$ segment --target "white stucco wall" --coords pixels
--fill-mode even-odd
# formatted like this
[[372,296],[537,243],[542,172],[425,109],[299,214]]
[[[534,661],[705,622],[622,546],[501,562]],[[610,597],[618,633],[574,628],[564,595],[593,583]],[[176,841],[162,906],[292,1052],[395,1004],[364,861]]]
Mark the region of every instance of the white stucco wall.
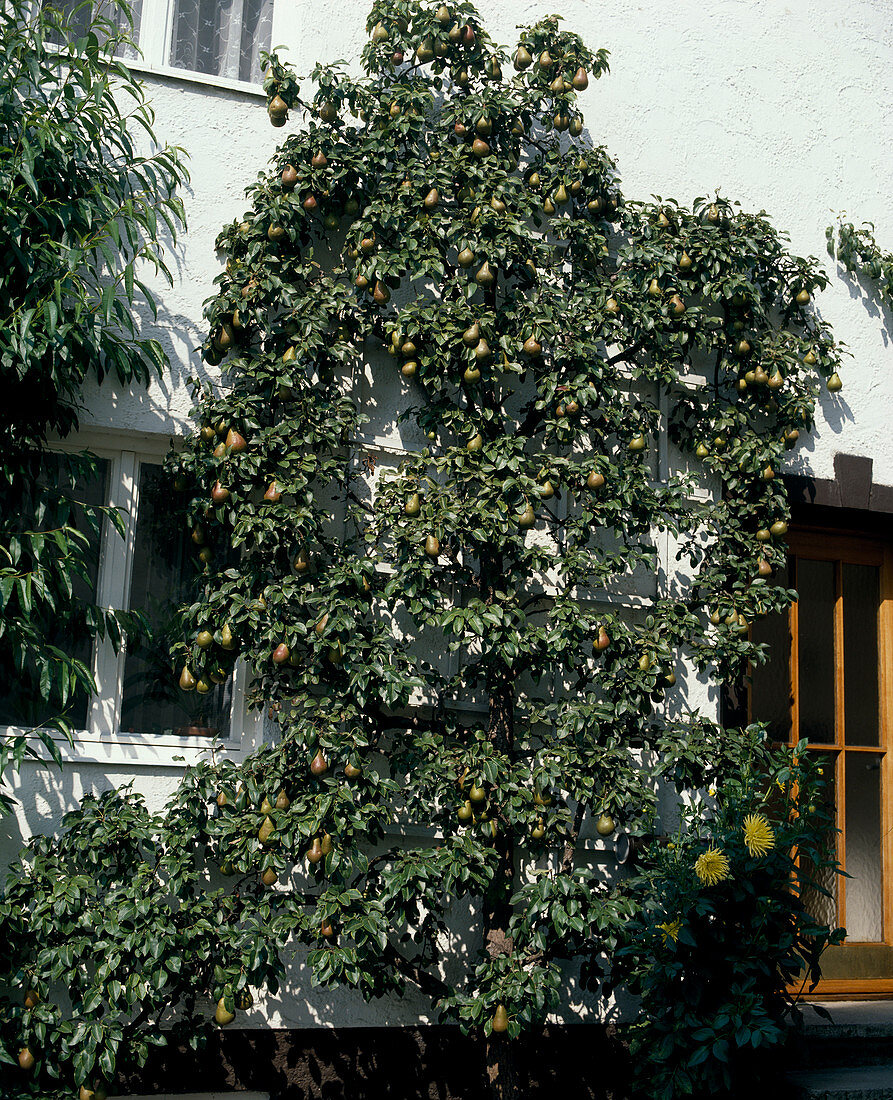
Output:
[[[586,0],[556,3],[483,0],[480,14],[497,41],[515,43],[517,24],[530,23],[559,7],[568,28],[579,32],[590,46],[610,49],[613,71],[580,97],[590,135],[616,157],[628,197],[671,196],[683,202],[718,189],[750,210],[766,209],[777,226],[788,232],[796,252],[825,256],[830,274],[837,267],[825,255],[824,229],[842,209],[850,219],[875,221],[881,242],[893,249],[893,25],[889,0],[855,0],[843,6],[833,0],[787,3],[776,0],[717,0],[706,12],[699,0],[679,0],[670,10],[634,0],[596,6]],[[190,404],[183,380],[198,361],[187,357],[201,339],[201,304],[218,269],[212,244],[221,224],[244,211],[243,189],[266,163],[284,132],[270,128],[261,98],[183,81],[149,77],[160,137],[189,149],[192,183],[186,197],[189,228],[175,254],[175,288],[158,288],[164,312],[159,328],[176,364],[173,376],[141,396],[121,395],[110,384],[88,395],[84,422],[163,432],[183,423]],[[893,485],[893,450],[887,429],[893,373],[893,318],[850,279],[837,278],[817,303],[852,352],[839,399],[823,395],[816,430],[789,459],[792,466],[820,477],[831,477],[833,456],[838,451],[874,457],[876,482]],[[278,29],[299,72],[308,72],[315,60],[356,59],[364,39],[366,0],[319,0],[315,5],[295,5]]]
[[[513,44],[516,24],[532,22],[560,6],[567,28],[579,31],[590,46],[610,49],[613,73],[592,85],[581,99],[592,139],[616,156],[627,197],[670,196],[686,203],[717,188],[749,209],[766,209],[799,253],[825,255],[825,228],[842,208],[853,221],[874,220],[882,243],[893,249],[893,18],[889,0],[794,0],[716,0],[706,11],[701,0],[679,0],[670,7],[631,0],[596,5],[587,0],[480,0],[480,14],[496,40]],[[244,211],[243,190],[261,170],[286,132],[270,128],[262,97],[176,79],[149,77],[159,136],[190,151],[192,182],[185,196],[189,229],[169,258],[176,274],[174,287],[157,286],[162,310],[157,329],[173,359],[173,374],[141,394],[119,393],[109,382],[85,395],[84,426],[168,434],[183,430],[190,402],[184,379],[199,366],[191,352],[202,339],[201,302],[209,296],[218,266],[212,246],[220,226]],[[854,355],[844,371],[844,390],[836,401],[823,392],[816,429],[789,458],[792,467],[822,478],[833,477],[833,457],[837,451],[873,457],[875,482],[893,485],[893,438],[887,426],[893,412],[893,314],[878,307],[853,280],[840,278],[828,257],[825,265],[836,278],[817,304]],[[61,775],[28,765],[19,780],[20,817],[0,821],[0,858],[16,850],[29,831],[50,829],[83,790],[131,780],[157,806],[176,779],[176,770],[72,764]],[[356,58],[362,45],[367,4],[356,0],[318,0],[313,4],[288,5],[297,71],[308,71],[316,59]],[[271,1021],[278,1024],[409,1022],[416,1019],[417,1002],[385,1008],[367,1007],[351,995],[338,993],[309,999],[300,994],[271,1006]]]

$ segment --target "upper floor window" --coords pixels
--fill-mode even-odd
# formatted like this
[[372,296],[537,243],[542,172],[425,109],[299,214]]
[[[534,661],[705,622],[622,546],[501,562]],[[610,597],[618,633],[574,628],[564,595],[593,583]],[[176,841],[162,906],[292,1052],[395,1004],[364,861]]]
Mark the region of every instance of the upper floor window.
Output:
[[[176,69],[209,77],[257,84],[260,80],[260,52],[271,47],[274,0],[130,0],[133,25],[130,35],[139,48],[139,54],[130,46],[118,51],[129,61],[139,59],[151,69]],[[82,32],[93,16],[99,16],[123,31],[128,30],[127,17],[115,0],[54,0],[54,6],[70,15],[73,31]]]
[[[92,669],[97,692],[89,696],[80,693],[70,700],[66,716],[76,731],[75,757],[168,763],[176,759],[194,760],[212,745],[231,751],[246,747],[260,736],[260,721],[245,715],[245,692],[248,670],[240,662],[226,663],[207,691],[182,691],[169,657],[168,639],[176,634],[175,608],[189,597],[202,551],[190,540],[183,513],[183,504],[162,467],[163,450],[137,450],[107,446],[101,441],[89,448],[96,458],[96,477],[74,486],[72,524],[90,534],[87,568],[58,624],[47,627],[47,637]],[[0,664],[0,725],[18,730],[41,724],[42,717],[33,683],[20,670]],[[78,617],[78,607],[85,603],[142,613],[151,628],[146,636],[137,635],[120,651],[108,637],[93,638]],[[116,508],[124,521],[124,535],[109,521],[100,532],[80,522],[78,506],[104,504]]]

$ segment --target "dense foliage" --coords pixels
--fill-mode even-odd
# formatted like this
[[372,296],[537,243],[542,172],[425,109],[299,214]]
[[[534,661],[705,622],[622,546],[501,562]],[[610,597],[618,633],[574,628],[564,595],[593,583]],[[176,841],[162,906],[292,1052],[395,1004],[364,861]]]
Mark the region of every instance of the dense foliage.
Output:
[[[360,80],[339,66],[317,67],[311,96],[275,54],[265,70],[271,123],[281,127],[292,110],[305,118],[249,192],[252,208],[218,238],[227,263],[207,304],[206,362],[222,366],[224,384],[197,390],[197,432],[170,464],[205,564],[195,602],[185,610],[174,675],[183,691],[209,692],[241,657],[254,671],[253,704],[267,708],[276,736],[243,762],[191,768],[164,815],[150,816],[129,794],[86,805],[69,820],[61,863],[44,840],[34,840],[0,914],[0,932],[24,947],[3,964],[11,986],[34,990],[40,1001],[4,1014],[2,1056],[11,1062],[23,1046],[37,1061],[15,1080],[26,1096],[111,1079],[120,1061],[143,1060],[174,1009],[194,1042],[215,1001],[221,1026],[249,1002],[244,989],[276,979],[282,945],[301,943],[315,983],[349,985],[371,998],[418,986],[440,1014],[485,1037],[494,1095],[518,1097],[511,1041],[540,1024],[568,991],[568,963],[581,966],[591,992],[607,995],[612,963],[630,933],[658,910],[682,921],[679,943],[713,934],[696,866],[708,833],[731,851],[738,805],[759,812],[728,787],[747,757],[771,756],[758,729],[730,730],[688,706],[695,677],[737,682],[761,652],[747,636],[752,618],[784,610],[795,596],[772,580],[783,559],[788,507],[778,473],[783,453],[811,423],[819,379],[838,390],[839,348],[810,301],[826,280],[816,260],[793,256],[770,221],[717,196],[693,203],[625,201],[611,157],[585,134],[577,96],[608,64],[551,16],[523,32],[513,59],[490,41],[471,4],[374,3]],[[798,955],[811,966],[810,930],[786,856],[773,861],[765,882],[800,930],[765,944],[773,979],[753,987],[777,999]],[[712,787],[721,792],[716,817],[690,817],[671,868],[655,850],[659,783],[680,792]],[[607,878],[598,855],[619,829],[641,841],[645,874]],[[667,979],[663,936],[625,968],[645,997]],[[775,821],[780,842],[810,844],[824,822],[798,802]],[[127,984],[117,970],[128,949],[144,953],[138,981]],[[45,912],[57,904],[71,927],[70,944],[56,939]],[[73,989],[72,1012],[63,1006],[59,983]]]
[[[58,755],[49,730],[68,731],[75,700],[83,700],[93,687],[89,658],[89,640],[110,630],[117,637],[119,619],[95,606],[91,578],[103,509],[87,490],[98,468],[90,454],[50,453],[47,440],[67,436],[77,425],[82,383],[110,375],[123,384],[144,383],[166,362],[158,342],[141,338],[134,308],[140,300],[154,309],[153,297],[140,278],[146,267],[166,275],[158,239],[165,229],[172,238],[183,214],[175,192],[185,173],[175,149],[141,152],[140,141],[153,141],[151,114],[138,81],[110,55],[127,37],[102,19],[88,22],[81,37],[73,35],[67,17],[48,6],[13,4],[0,8],[0,241],[4,262],[0,276],[0,451],[0,687],[3,699],[3,723],[36,728],[48,752]],[[32,751],[28,733],[0,740],[0,772]]]
[[878,295],[888,308],[893,308],[893,252],[886,252],[877,244],[874,225],[870,222],[863,222],[859,228],[841,219],[836,226],[829,226],[826,231],[829,255],[843,263],[847,271],[862,273],[876,284]]
[[720,790],[711,789],[682,804],[678,827],[650,850],[631,888],[644,902],[626,928],[611,980],[640,997],[640,1016],[631,1030],[633,1094],[653,1100],[673,1100],[677,1097],[739,1095],[767,1072],[766,1053],[782,1046],[790,1027],[788,990],[804,991],[820,976],[819,959],[825,945],[842,941],[842,929],[832,933],[810,915],[809,899],[816,900],[814,880],[827,880],[834,824],[823,790],[821,760],[807,751],[775,752],[752,731],[739,739],[739,770],[727,776]]

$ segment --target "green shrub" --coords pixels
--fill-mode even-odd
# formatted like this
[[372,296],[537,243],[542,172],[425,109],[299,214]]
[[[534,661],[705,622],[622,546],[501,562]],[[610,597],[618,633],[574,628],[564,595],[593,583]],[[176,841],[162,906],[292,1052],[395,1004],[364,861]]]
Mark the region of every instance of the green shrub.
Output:
[[772,747],[757,727],[749,727],[751,751],[739,774],[683,803],[677,833],[650,845],[632,887],[641,901],[637,916],[628,923],[613,978],[641,999],[640,1016],[630,1030],[638,1094],[659,1100],[683,1096],[725,1096],[760,1078],[770,1067],[770,1052],[785,1040],[798,995],[819,980],[819,957],[825,945],[842,941],[844,930],[831,931],[811,914],[810,900],[828,892],[818,885],[822,871],[835,865],[828,853],[833,819],[823,793],[821,758],[803,748]]

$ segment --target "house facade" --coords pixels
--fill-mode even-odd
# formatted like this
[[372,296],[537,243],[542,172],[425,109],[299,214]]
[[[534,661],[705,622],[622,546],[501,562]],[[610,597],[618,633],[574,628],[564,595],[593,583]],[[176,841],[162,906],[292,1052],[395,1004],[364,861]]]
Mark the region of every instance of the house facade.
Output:
[[[579,97],[590,135],[616,158],[627,197],[672,196],[682,202],[717,191],[749,210],[766,210],[799,255],[824,254],[826,229],[842,211],[849,220],[875,222],[880,242],[893,247],[893,36],[885,0],[781,6],[758,0],[727,0],[708,14],[693,0],[683,0],[668,14],[625,0],[607,9],[572,0],[562,5],[564,22],[591,46],[610,49],[612,71]],[[830,285],[816,303],[850,353],[841,394],[821,393],[814,427],[788,455],[786,472],[794,506],[790,571],[802,599],[788,621],[764,627],[780,655],[741,704],[752,716],[774,721],[782,736],[807,737],[833,768],[841,863],[851,875],[828,903],[827,920],[849,927],[851,942],[828,960],[826,996],[893,995],[893,434],[893,315],[868,280],[848,275],[829,258]],[[131,61],[145,76],[160,138],[189,152],[191,183],[185,197],[188,230],[168,254],[175,285],[158,285],[159,316],[155,330],[170,356],[171,372],[145,390],[121,391],[109,380],[84,392],[80,432],[59,447],[91,450],[105,462],[105,501],[123,509],[127,534],[104,533],[96,582],[100,604],[147,610],[177,587],[187,560],[171,550],[158,467],[173,441],[191,430],[189,376],[215,374],[195,353],[207,334],[201,311],[220,266],[213,245],[220,228],[245,210],[244,190],[266,166],[283,131],[271,130],[257,71],[258,51],[284,45],[297,72],[309,72],[317,60],[357,59],[365,40],[366,5],[245,0],[226,7],[169,0],[139,0],[136,34],[143,56]],[[154,805],[162,806],[185,765],[214,751],[239,758],[265,738],[263,716],[247,711],[244,671],[198,715],[149,690],[152,669],[140,654],[118,654],[101,642],[92,656],[99,693],[84,704],[74,745],[61,744],[64,770],[27,763],[15,779],[16,815],[0,822],[0,860],[11,857],[31,833],[51,831],[83,793],[130,782]],[[368,1004],[352,993],[309,990],[297,958],[289,990],[245,1014],[243,1026],[281,1029],[394,1027],[428,1023],[430,1008],[422,997]],[[495,41],[514,43],[517,24],[542,18],[549,7],[494,0],[478,9]],[[373,418],[356,446],[396,455],[407,442],[397,429]],[[378,402],[395,408],[404,400],[397,382]],[[559,1023],[577,1020],[582,1005],[568,1003]],[[720,701],[706,694],[690,703],[717,708]]]

